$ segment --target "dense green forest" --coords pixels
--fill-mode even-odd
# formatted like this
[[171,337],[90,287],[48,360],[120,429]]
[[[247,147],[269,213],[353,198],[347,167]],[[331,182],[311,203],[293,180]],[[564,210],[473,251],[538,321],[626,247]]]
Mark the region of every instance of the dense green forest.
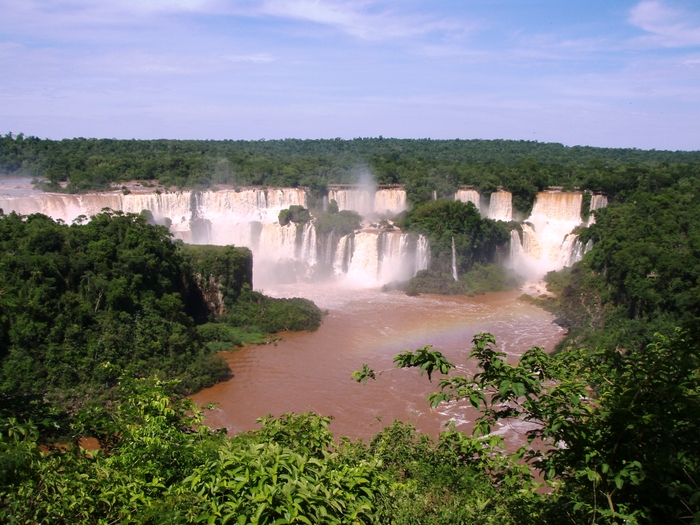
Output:
[[0,396],[29,399],[34,396],[67,409],[102,395],[124,377],[160,376],[179,380],[181,394],[206,387],[228,375],[228,366],[212,351],[251,340],[260,342],[272,332],[318,328],[322,313],[306,299],[271,299],[251,290],[252,256],[248,248],[188,246],[173,242],[166,227],[149,224],[147,216],[104,211],[83,224],[77,222],[69,226],[39,214],[24,217],[14,214],[0,216]]
[[700,177],[690,177],[664,188],[659,188],[652,192],[641,189],[630,193],[626,200],[596,212],[596,224],[579,232],[583,242],[594,241],[596,246],[575,266],[547,275],[548,287],[557,295],[540,303],[555,312],[560,323],[572,331],[563,345],[575,344],[601,345],[626,348],[639,348],[651,342],[656,331],[671,336],[676,326],[686,326],[700,316]]
[[379,184],[405,183],[410,202],[416,204],[430,200],[434,191],[440,196],[451,196],[460,185],[471,184],[483,193],[490,193],[500,186],[513,193],[515,208],[523,213],[529,211],[537,191],[552,185],[583,188],[606,193],[612,199],[645,177],[650,190],[670,177],[678,179],[688,167],[700,163],[700,152],[680,152],[564,146],[560,144],[527,141],[485,140],[452,140],[360,138],[351,140],[190,141],[158,140],[69,139],[57,141],[8,134],[0,138],[0,173],[44,177],[50,190],[60,190],[59,182],[69,182],[65,191],[76,192],[107,188],[112,183],[135,180],[180,187],[205,188],[218,184],[283,186],[308,186],[314,195],[324,194],[328,183],[356,183],[369,172]]

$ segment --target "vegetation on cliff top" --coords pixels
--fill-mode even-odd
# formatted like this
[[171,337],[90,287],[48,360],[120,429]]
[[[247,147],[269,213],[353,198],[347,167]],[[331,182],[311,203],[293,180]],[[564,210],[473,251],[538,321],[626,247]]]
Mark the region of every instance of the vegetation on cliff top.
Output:
[[[402,214],[396,224],[406,231],[423,234],[429,242],[431,256],[429,270],[421,271],[403,287],[410,296],[421,293],[478,295],[490,291],[501,291],[517,287],[517,280],[498,264],[507,257],[510,238],[511,224],[495,221],[481,217],[480,213],[472,203],[464,203],[460,201],[441,200],[428,202]],[[455,265],[459,280],[453,278],[453,244],[455,255]]]
[[228,374],[228,366],[204,344],[203,331],[196,326],[212,322],[226,325],[227,329],[252,334],[259,340],[271,332],[317,328],[322,314],[310,301],[273,299],[251,291],[252,257],[248,248],[177,246],[166,228],[149,224],[144,215],[103,212],[84,224],[66,225],[39,214],[24,217],[14,214],[0,215],[0,395],[51,395],[62,404],[71,403],[113,387],[121,377],[143,377],[153,375],[179,379],[181,391],[193,391],[212,384]]

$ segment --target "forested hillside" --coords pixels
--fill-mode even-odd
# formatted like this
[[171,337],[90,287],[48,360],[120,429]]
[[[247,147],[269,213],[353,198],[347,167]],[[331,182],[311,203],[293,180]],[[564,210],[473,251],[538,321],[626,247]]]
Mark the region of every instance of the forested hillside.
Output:
[[[166,227],[149,224],[146,216],[105,211],[83,224],[64,225],[39,214],[24,217],[14,214],[0,216],[0,396],[41,396],[65,409],[111,389],[124,377],[160,376],[180,380],[180,392],[190,392],[212,384],[228,374],[228,366],[212,350],[228,348],[246,341],[262,341],[270,332],[318,328],[321,312],[309,301],[271,299],[251,290],[252,255],[247,248],[219,247],[187,247],[174,243]],[[220,305],[206,300],[213,288]],[[6,406],[11,416],[14,407]]]
[[613,203],[608,208],[596,211],[596,224],[580,231],[582,242],[593,241],[596,247],[573,267],[548,276],[549,287],[558,296],[543,303],[559,315],[559,322],[573,330],[565,345],[579,338],[590,339],[589,344],[638,348],[650,342],[655,332],[671,335],[675,327],[691,325],[700,314],[700,177],[684,178],[665,188],[656,188],[652,192],[643,187],[629,193],[623,202]]

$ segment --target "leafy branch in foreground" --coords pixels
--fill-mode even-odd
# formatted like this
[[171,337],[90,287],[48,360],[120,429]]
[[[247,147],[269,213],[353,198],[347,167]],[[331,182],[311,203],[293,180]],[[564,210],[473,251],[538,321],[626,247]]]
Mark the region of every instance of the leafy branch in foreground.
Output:
[[[536,347],[525,352],[516,365],[505,362],[505,354],[494,349],[495,340],[491,334],[476,334],[470,357],[476,358],[481,371],[472,377],[458,376],[441,379],[440,390],[428,396],[431,405],[468,399],[472,407],[480,411],[474,430],[475,436],[487,436],[495,424],[502,420],[529,422],[528,442],[541,444],[527,452],[526,459],[557,485],[556,500],[567,521],[601,523],[700,523],[700,491],[698,471],[700,460],[697,436],[700,431],[700,330],[684,331],[678,329],[672,338],[657,334],[656,342],[639,351],[625,352],[618,349],[580,350],[551,355]],[[398,354],[395,360],[402,367],[430,367],[436,358],[435,351]]]
[[[421,377],[426,372],[429,380],[432,381],[432,375],[436,370],[443,374],[447,374],[455,365],[448,361],[441,352],[435,350],[431,350],[432,345],[428,345],[413,352],[407,350],[395,356],[393,360],[397,368],[419,368]],[[368,379],[376,380],[378,375],[393,369],[389,369],[376,372],[367,364],[363,364],[362,370],[354,371],[351,375],[352,379],[359,383],[367,384]]]

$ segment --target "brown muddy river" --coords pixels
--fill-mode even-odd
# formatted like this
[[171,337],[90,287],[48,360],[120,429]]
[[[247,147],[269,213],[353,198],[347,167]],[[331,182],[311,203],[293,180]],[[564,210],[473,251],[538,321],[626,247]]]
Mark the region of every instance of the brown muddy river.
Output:
[[[267,294],[280,297],[302,296],[314,300],[319,307],[330,310],[319,330],[312,333],[288,333],[276,344],[249,347],[225,353],[234,377],[192,396],[196,404],[218,402],[218,410],[209,413],[206,422],[213,427],[226,427],[230,434],[257,428],[256,419],[267,414],[278,416],[287,412],[315,412],[336,417],[330,428],[336,436],[345,435],[354,438],[368,438],[397,418],[412,423],[421,431],[436,436],[448,421],[454,421],[458,430],[470,430],[475,413],[463,403],[430,408],[425,397],[436,388],[436,379],[432,384],[413,370],[391,370],[364,385],[354,382],[349,376],[365,362],[378,371],[393,368],[392,357],[405,349],[412,350],[431,344],[458,366],[458,373],[475,373],[474,365],[466,362],[474,333],[492,332],[500,348],[512,363],[525,351],[536,344],[550,351],[563,336],[563,329],[553,324],[551,314],[516,299],[521,292],[494,293],[474,298],[437,296],[406,297],[402,292],[381,293],[377,290],[355,290],[338,287],[298,284],[264,290]],[[521,442],[522,429],[506,426],[494,431]]]

